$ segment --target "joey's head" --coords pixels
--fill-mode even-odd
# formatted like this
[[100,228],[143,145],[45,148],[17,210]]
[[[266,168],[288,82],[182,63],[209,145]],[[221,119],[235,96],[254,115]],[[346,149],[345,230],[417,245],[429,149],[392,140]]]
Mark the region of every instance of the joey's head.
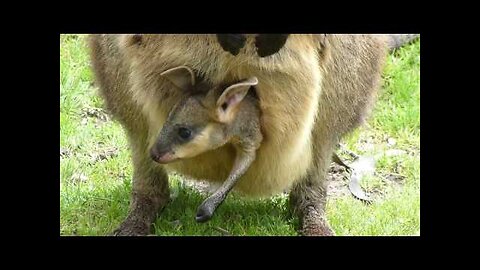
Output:
[[179,159],[191,158],[203,153],[217,148],[227,143],[230,138],[228,132],[228,128],[234,119],[239,109],[239,105],[246,95],[250,87],[258,83],[257,79],[253,78],[234,84],[227,86],[214,86],[205,82],[196,82],[196,77],[193,71],[189,67],[182,66],[162,72],[162,75],[175,85],[181,91],[185,91],[186,97],[178,102],[171,111],[157,139],[150,152],[152,159],[160,163],[169,163]]

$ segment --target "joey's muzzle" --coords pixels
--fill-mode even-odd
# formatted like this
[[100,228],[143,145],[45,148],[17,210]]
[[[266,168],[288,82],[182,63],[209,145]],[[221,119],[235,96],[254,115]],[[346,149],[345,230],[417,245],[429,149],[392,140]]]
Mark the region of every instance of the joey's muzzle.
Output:
[[177,159],[176,155],[175,157],[175,153],[171,148],[163,149],[159,149],[159,148],[154,146],[154,147],[151,148],[150,153],[151,158],[155,161],[161,164],[166,164],[171,162]]

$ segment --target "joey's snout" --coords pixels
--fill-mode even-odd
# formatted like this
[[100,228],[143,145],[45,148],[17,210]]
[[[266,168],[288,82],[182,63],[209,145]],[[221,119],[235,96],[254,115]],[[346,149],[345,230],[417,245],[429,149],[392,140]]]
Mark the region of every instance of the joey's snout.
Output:
[[175,152],[170,148],[161,148],[156,145],[151,148],[150,153],[150,157],[156,162],[163,164],[169,163],[177,159],[176,155],[175,157]]

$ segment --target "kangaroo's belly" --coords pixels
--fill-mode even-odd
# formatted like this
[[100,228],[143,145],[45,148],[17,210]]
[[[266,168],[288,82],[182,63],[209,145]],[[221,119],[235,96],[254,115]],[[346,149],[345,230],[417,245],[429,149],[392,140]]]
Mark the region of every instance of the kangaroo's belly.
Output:
[[[305,37],[293,35],[279,53],[271,57],[259,58],[252,49],[254,45],[247,42],[246,51],[234,57],[218,48],[215,52],[199,50],[195,51],[185,43],[164,42],[162,51],[178,52],[143,59],[139,64],[146,70],[158,69],[159,72],[178,65],[187,65],[196,70],[213,83],[239,80],[255,75],[259,81],[256,89],[260,102],[262,131],[264,139],[257,153],[256,159],[243,177],[238,182],[235,189],[246,195],[255,196],[268,196],[281,192],[305,175],[311,163],[311,134],[315,120],[319,101],[322,76],[318,64],[317,50],[296,40]],[[228,145],[187,160],[182,160],[166,165],[167,170],[177,172],[195,179],[217,182],[224,182],[232,167],[235,151]],[[158,84],[156,80],[145,83],[155,77],[151,74],[136,80],[137,86],[148,90],[136,97],[143,103],[143,110],[150,122],[150,146],[154,143],[157,135],[164,123],[175,99],[175,90],[167,87],[166,83]],[[302,48],[296,48],[297,44],[304,44]],[[160,93],[156,99],[154,93]],[[155,60],[154,64],[147,62]]]

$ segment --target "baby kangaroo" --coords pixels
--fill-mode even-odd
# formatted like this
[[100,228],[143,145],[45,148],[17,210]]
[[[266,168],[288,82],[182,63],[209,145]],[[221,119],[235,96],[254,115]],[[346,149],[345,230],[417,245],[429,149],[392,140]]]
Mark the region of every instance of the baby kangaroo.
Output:
[[161,74],[177,87],[188,94],[173,107],[151,151],[151,157],[157,162],[164,164],[180,159],[190,158],[230,143],[235,147],[236,157],[229,175],[220,188],[200,205],[197,211],[196,220],[201,223],[210,219],[216,209],[224,200],[239,179],[248,169],[256,157],[256,151],[260,146],[263,138],[260,126],[260,110],[255,92],[249,91],[251,87],[257,85],[258,81],[256,77],[252,77],[234,84],[214,86],[210,85],[206,82],[195,83],[195,74],[189,67],[181,66],[166,71]]

